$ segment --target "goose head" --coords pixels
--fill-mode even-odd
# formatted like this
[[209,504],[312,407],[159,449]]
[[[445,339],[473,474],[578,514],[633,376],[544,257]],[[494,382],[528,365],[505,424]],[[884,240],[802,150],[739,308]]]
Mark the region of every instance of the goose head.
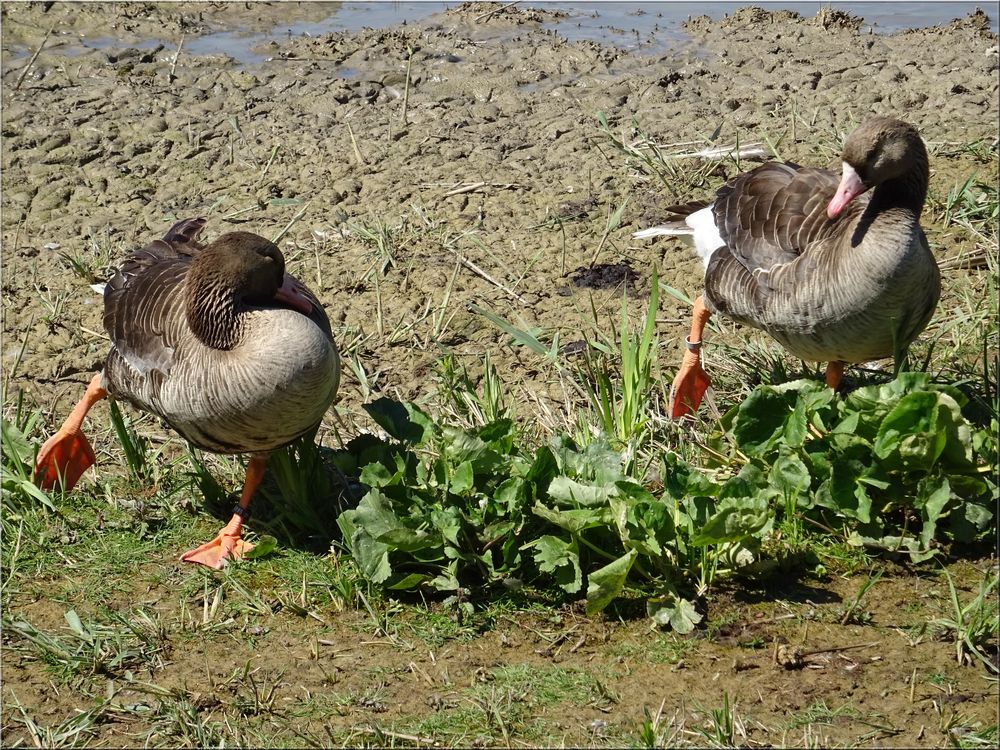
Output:
[[285,263],[282,253],[273,243],[264,238],[250,232],[235,232],[222,235],[196,255],[187,276],[185,306],[187,322],[193,333],[206,345],[219,349],[231,349],[239,342],[242,333],[239,315],[249,308],[275,306],[287,307],[308,316],[313,312],[313,303],[303,293],[297,281],[285,272]]
[[[836,218],[853,199],[876,186],[914,174],[919,177],[921,169],[926,184],[927,155],[923,143],[916,129],[910,124],[891,118],[875,118],[865,122],[852,132],[845,143],[842,156],[842,178],[835,195],[828,205],[827,214],[830,219]],[[923,204],[924,194],[919,194],[919,206]]]

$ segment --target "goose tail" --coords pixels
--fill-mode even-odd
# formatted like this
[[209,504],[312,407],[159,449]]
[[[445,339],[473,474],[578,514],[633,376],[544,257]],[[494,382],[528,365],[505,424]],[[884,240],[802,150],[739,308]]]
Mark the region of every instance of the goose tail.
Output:
[[635,239],[649,239],[662,236],[671,236],[692,237],[695,231],[683,221],[675,221],[634,232],[631,236]]
[[190,218],[181,220],[172,225],[163,238],[164,241],[170,244],[196,245],[197,239],[207,222],[205,218]]
[[725,244],[721,238],[713,213],[712,204],[698,203],[689,203],[682,206],[675,206],[668,209],[669,220],[660,225],[633,233],[634,239],[646,239],[664,236],[678,236],[694,249],[706,269],[714,252]]

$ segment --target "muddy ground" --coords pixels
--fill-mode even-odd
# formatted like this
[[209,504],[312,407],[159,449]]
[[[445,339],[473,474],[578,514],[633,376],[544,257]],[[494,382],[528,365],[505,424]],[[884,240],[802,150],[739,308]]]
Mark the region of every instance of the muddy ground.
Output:
[[[448,350],[474,371],[487,351],[529,413],[560,414],[570,397],[531,354],[515,347],[471,305],[576,340],[600,327],[607,335],[621,307],[621,286],[586,290],[573,281],[577,270],[592,263],[627,263],[638,272],[638,299],[655,263],[666,283],[692,296],[699,291],[698,265],[674,242],[631,241],[630,232],[656,222],[667,205],[706,195],[734,170],[724,162],[699,185],[655,181],[634,167],[597,125],[602,111],[616,136],[635,143],[633,124],[667,150],[760,140],[776,144],[783,159],[833,167],[840,138],[868,114],[894,114],[916,123],[932,148],[932,202],[981,168],[963,145],[997,137],[997,41],[981,15],[891,36],[872,35],[859,20],[826,10],[813,18],[749,8],[721,21],[693,17],[686,26],[691,41],[666,54],[630,54],[591,42],[570,42],[541,27],[546,11],[492,6],[460,7],[406,27],[291,39],[280,35],[259,50],[268,61],[246,66],[224,55],[193,55],[178,43],[204,33],[232,28],[269,29],[280,20],[321,18],[327,11],[316,4],[3,4],[2,231],[3,360],[8,400],[18,388],[58,423],[106,354],[99,298],[88,288],[130,249],[161,234],[177,217],[207,216],[209,237],[237,227],[277,237],[291,267],[326,303],[342,353],[367,375],[367,386],[347,367],[338,410],[348,429],[372,428],[358,407],[375,392],[410,400],[434,393],[433,364]],[[675,671],[610,654],[620,626],[643,644],[642,626],[583,622],[588,645],[563,657],[584,670],[598,663],[617,674],[616,726],[637,726],[643,706],[673,711],[682,697],[710,706],[725,689],[769,724],[819,697],[839,703],[861,691],[865,708],[890,718],[899,731],[876,735],[883,745],[941,745],[940,700],[909,688],[912,669],[945,675],[961,696],[969,724],[994,721],[995,686],[955,662],[949,645],[890,637],[877,649],[823,657],[819,669],[788,672],[775,667],[769,653],[753,652],[751,671],[739,671],[724,643]],[[465,681],[503,661],[538,660],[535,636],[497,630],[472,646],[450,646]],[[661,304],[659,333],[667,360],[686,334],[687,306],[666,295]],[[48,699],[37,675],[8,663],[4,691],[41,710]],[[969,251],[975,240],[930,224],[927,233],[941,260]],[[350,672],[362,675],[386,652],[362,648],[346,626],[336,631],[353,642]],[[578,728],[609,715],[590,705],[567,732],[568,743],[589,741]],[[294,664],[303,659],[301,634],[281,640],[278,625],[273,634]],[[80,34],[118,40],[106,49],[83,49],[75,41]],[[877,625],[885,633],[908,627],[886,608]],[[895,581],[900,603],[921,587],[921,578]],[[840,629],[835,644],[873,640],[871,634]],[[396,684],[401,695],[423,684],[413,669]],[[605,237],[608,217],[627,199],[620,226]],[[833,741],[857,741],[863,731],[833,729]],[[163,49],[136,48],[147,39],[164,39]],[[103,405],[93,418],[107,422]]]

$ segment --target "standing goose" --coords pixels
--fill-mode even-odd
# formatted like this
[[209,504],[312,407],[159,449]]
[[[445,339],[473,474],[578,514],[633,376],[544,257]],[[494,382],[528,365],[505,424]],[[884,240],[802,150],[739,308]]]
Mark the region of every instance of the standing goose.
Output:
[[50,489],[62,476],[65,487],[70,490],[96,457],[80,426],[92,405],[106,396],[124,400],[163,419],[192,444],[211,453],[251,453],[241,498],[231,520],[213,540],[182,556],[182,560],[221,569],[228,559],[238,559],[253,546],[241,539],[241,529],[270,453],[315,429],[336,395],[339,381],[339,360],[326,313],[313,294],[285,271],[283,255],[272,242],[249,232],[228,232],[206,246],[196,240],[206,221],[199,218],[180,221],[161,239],[132,254],[105,287],[103,322],[113,344],[101,372],[93,377],[85,394],[56,434],[43,445],[35,467],[40,486]]
[[697,298],[683,362],[671,388],[670,415],[678,418],[697,409],[710,381],[700,364],[701,336],[712,311],[765,331],[797,357],[812,361],[827,361],[826,382],[835,389],[840,383],[845,365],[901,354],[929,322],[940,295],[939,271],[919,222],[929,182],[928,155],[914,126],[888,117],[866,120],[848,138],[842,152],[842,174],[773,161],[741,175],[717,191],[714,202],[674,209],[676,221],[638,233],[633,236],[681,235],[691,242],[705,265],[705,294]]

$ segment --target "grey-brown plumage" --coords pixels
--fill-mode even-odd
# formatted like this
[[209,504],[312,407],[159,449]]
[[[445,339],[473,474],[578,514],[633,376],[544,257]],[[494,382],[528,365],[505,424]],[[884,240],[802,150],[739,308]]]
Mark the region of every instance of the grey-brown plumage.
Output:
[[339,361],[327,315],[312,293],[284,271],[284,261],[278,248],[262,237],[244,232],[225,234],[206,246],[196,240],[206,221],[190,219],[176,223],[165,236],[131,255],[105,288],[104,325],[113,343],[103,371],[103,385],[111,395],[160,416],[191,443],[205,450],[223,453],[263,453],[283,446],[316,427],[335,396],[339,381]]
[[[743,174],[719,190],[713,203],[699,211],[686,211],[685,227],[706,263],[705,292],[707,308],[766,331],[796,356],[809,360],[854,363],[890,356],[905,349],[929,322],[940,296],[939,271],[919,223],[929,181],[928,156],[918,132],[909,124],[885,117],[864,122],[849,136],[843,152],[844,174],[772,162]],[[676,229],[658,232],[678,234]]]

